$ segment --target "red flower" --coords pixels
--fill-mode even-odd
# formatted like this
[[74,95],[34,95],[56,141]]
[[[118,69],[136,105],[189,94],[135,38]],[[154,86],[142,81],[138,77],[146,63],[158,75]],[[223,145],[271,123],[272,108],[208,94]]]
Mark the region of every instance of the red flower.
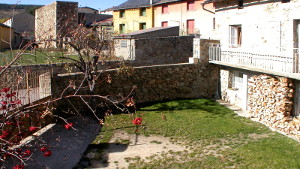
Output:
[[69,130],[71,127],[72,129],[73,123],[68,123],[64,125],[65,129]]
[[32,151],[27,149],[24,153],[23,157],[24,156],[30,156],[32,152],[30,152]]
[[30,128],[29,126],[29,131],[33,132],[37,130],[39,128],[37,127],[31,126]]
[[48,150],[44,153],[44,157],[46,157],[51,156],[52,152],[49,150]]
[[44,152],[47,151],[47,147],[43,146],[40,148],[40,151]]
[[17,165],[12,168],[14,169],[24,169],[24,165]]
[[4,88],[0,90],[2,91],[0,92],[4,92],[6,93],[11,89],[9,88]]
[[142,118],[140,117],[135,117],[137,118],[133,119],[132,123],[135,125],[141,125],[142,123]]

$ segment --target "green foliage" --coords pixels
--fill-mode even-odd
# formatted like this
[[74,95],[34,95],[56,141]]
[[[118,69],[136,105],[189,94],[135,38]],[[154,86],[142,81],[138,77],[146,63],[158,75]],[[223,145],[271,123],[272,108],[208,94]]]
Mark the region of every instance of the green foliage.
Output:
[[[64,55],[64,53],[60,51],[52,51],[32,50],[28,50],[23,53],[22,52],[22,57],[15,62],[14,65],[24,65],[43,64],[58,63],[67,62],[68,60],[59,59],[58,57]],[[8,50],[7,51],[1,52],[0,53],[0,66],[2,66],[6,65],[12,61],[14,57],[18,54],[19,50],[11,50],[13,51]],[[75,58],[77,57],[75,56],[71,56]]]

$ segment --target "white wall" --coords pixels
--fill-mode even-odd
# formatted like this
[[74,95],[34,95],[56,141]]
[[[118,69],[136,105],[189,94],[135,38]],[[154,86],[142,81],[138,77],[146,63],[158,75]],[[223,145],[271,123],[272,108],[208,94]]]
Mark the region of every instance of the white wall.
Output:
[[294,33],[293,24],[295,19],[300,19],[300,1],[296,0],[292,0],[291,2],[287,3],[283,3],[279,2],[273,3],[257,4],[249,6],[245,5],[243,9],[237,9],[237,8],[225,10],[217,11],[225,2],[217,4],[216,13],[216,36],[220,38],[223,48],[229,47],[229,25],[242,25],[242,45],[240,49],[244,51],[253,49],[256,51],[267,52],[265,53],[275,52],[279,51],[280,47],[284,52],[286,50],[291,52],[294,46],[293,39]]

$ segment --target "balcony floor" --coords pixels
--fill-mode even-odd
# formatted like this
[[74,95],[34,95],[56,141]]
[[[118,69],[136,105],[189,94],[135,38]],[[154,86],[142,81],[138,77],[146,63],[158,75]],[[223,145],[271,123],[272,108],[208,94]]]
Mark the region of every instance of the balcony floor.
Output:
[[228,67],[234,68],[241,69],[249,71],[263,73],[273,75],[285,77],[297,80],[300,80],[300,73],[295,73],[279,72],[266,69],[264,69],[252,66],[245,65],[231,64],[227,62],[218,61],[214,61],[210,60],[209,63],[218,65]]

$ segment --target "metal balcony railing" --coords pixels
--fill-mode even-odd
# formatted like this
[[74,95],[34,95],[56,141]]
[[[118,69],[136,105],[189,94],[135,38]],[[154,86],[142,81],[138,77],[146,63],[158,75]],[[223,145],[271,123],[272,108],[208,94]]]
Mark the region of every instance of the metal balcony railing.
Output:
[[220,44],[210,44],[209,49],[209,61],[218,61],[226,63],[235,65],[246,66],[256,68],[272,71],[278,72],[293,73],[300,73],[299,66],[299,49],[293,49],[293,51],[284,50],[274,51],[271,50],[267,52],[260,51],[256,51],[255,49],[245,51],[240,49],[235,48],[231,48],[223,49]]

